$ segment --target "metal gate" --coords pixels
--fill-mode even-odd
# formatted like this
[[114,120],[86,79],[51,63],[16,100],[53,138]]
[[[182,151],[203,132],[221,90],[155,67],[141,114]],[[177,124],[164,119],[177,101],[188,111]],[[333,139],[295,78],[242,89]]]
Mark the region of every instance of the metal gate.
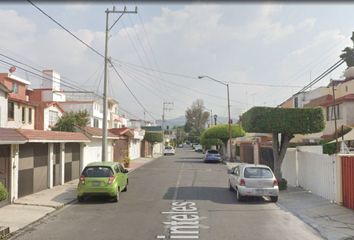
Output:
[[61,180],[60,169],[60,143],[54,143],[53,146],[53,153],[54,157],[53,166],[53,186],[61,185],[60,184]]
[[7,190],[10,191],[9,175],[10,163],[10,154],[11,150],[10,149],[10,145],[0,145],[0,181]]
[[80,143],[66,143],[65,146],[65,168],[64,181],[67,182],[76,179],[78,179],[80,175]]
[[47,182],[48,170],[48,144],[44,143],[29,143],[25,144],[21,144],[19,147],[19,161],[18,184],[18,196],[20,197],[40,191],[46,189],[48,186]]
[[343,156],[342,158],[341,156],[342,166],[342,185],[343,201],[343,205],[346,207],[354,210],[354,161],[354,157],[352,156]]

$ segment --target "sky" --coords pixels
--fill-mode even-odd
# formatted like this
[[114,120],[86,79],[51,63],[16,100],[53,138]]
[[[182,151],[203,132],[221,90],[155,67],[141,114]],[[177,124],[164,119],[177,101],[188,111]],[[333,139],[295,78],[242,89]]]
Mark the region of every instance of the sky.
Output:
[[[235,119],[252,106],[276,106],[291,96],[337,61],[342,49],[353,44],[350,39],[353,30],[352,19],[354,4],[348,3],[251,3],[224,3],[152,2],[148,3],[129,1],[112,2],[106,1],[102,3],[63,3],[33,2],[41,9],[99,52],[104,54],[104,46],[106,9],[122,10],[126,6],[128,10],[138,9],[138,14],[124,14],[109,33],[108,54],[120,75],[141,104],[139,104],[116,74],[113,68],[109,67],[108,95],[119,101],[121,109],[130,116],[148,120],[161,119],[163,102],[173,102],[173,108],[166,113],[166,119],[183,116],[186,109],[198,98],[204,101],[205,109],[221,116],[227,116],[226,86],[205,78],[198,80],[198,76],[208,76],[230,84],[231,117]],[[103,92],[103,75],[104,63],[103,58],[92,51],[62,29],[30,4],[26,2],[0,3],[0,72],[7,72],[11,64],[18,67],[14,74],[30,81],[32,89],[41,85],[41,78],[21,68],[36,72],[32,69],[53,69],[61,75],[63,80],[89,91]],[[346,66],[344,64],[313,87],[329,84],[330,79],[341,79]],[[120,14],[109,14],[109,26],[113,24]],[[21,65],[3,56],[10,57],[27,65]]]

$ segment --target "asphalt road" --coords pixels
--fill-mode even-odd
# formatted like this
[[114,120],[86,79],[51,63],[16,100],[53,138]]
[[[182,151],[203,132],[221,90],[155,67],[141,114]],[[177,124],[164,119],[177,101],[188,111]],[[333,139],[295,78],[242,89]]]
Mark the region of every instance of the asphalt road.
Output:
[[119,203],[110,202],[103,199],[92,199],[82,203],[75,203],[66,207],[47,217],[38,223],[29,227],[20,235],[14,237],[13,239],[35,240],[64,239],[144,240],[161,239],[203,239],[207,240],[234,239],[247,239],[278,240],[291,239],[312,240],[321,239],[315,231],[292,214],[279,208],[276,204],[269,202],[264,199],[254,199],[240,203],[236,200],[235,193],[228,190],[226,166],[222,164],[207,164],[202,162],[202,154],[193,152],[191,148],[177,149],[176,155],[163,157],[143,166],[129,175],[129,187],[127,192],[122,193]]

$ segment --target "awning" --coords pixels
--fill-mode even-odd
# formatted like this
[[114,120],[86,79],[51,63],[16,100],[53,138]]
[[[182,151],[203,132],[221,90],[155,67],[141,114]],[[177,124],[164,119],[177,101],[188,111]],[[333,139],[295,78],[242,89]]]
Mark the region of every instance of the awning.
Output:
[[[343,141],[353,141],[354,139],[354,129],[352,129],[352,130],[348,132],[348,133],[344,135],[343,139],[345,140]],[[342,137],[338,137],[340,138],[337,138],[338,142],[341,142],[342,141]],[[334,140],[328,143],[333,143],[337,141],[335,140]]]

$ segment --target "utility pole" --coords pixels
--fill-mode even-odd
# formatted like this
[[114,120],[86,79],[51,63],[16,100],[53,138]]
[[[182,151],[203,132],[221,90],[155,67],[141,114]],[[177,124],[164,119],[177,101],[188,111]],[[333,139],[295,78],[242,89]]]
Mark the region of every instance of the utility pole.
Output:
[[164,132],[165,132],[164,128],[165,118],[165,111],[170,111],[172,110],[171,106],[170,108],[167,106],[170,106],[168,105],[173,106],[173,102],[163,102],[163,107],[162,122],[163,138],[163,144],[165,144],[165,136]]
[[210,112],[210,126],[211,128],[213,124],[213,120],[212,117],[213,119],[212,111],[211,109]]
[[[331,79],[332,83],[332,88],[333,98],[333,102],[332,111],[334,111],[334,117],[335,131],[336,147],[336,154],[338,151],[338,139],[337,122],[337,111],[335,95],[334,81],[332,80]],[[339,105],[338,108],[339,110]]]
[[[108,71],[107,66],[110,61],[109,59],[108,61],[108,38],[109,32],[124,14],[136,14],[137,12],[137,8],[136,6],[134,11],[127,11],[127,9],[125,6],[123,11],[117,11],[114,5],[112,10],[106,9],[105,14],[106,12],[106,19],[105,40],[105,45],[104,66],[104,79],[103,100],[103,127],[102,132],[103,130],[102,145],[102,162],[107,161],[107,134],[108,136],[107,129],[107,102],[108,82]],[[120,13],[120,15],[113,24],[109,27],[109,14],[111,13]]]
[[217,114],[215,114],[214,117],[214,125],[217,125]]

